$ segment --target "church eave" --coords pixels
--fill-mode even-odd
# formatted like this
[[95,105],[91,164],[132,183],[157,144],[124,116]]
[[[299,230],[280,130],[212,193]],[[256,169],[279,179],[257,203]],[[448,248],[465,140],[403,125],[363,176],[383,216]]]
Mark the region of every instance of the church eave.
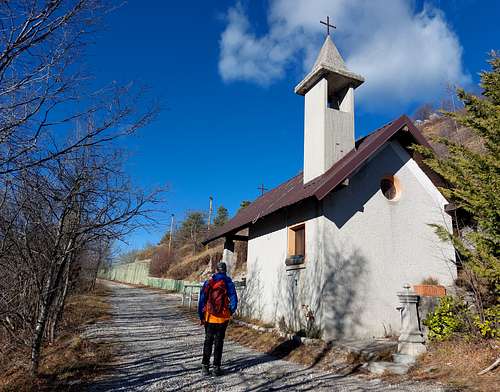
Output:
[[364,78],[362,76],[346,70],[338,68],[334,68],[325,64],[321,64],[312,71],[295,87],[294,92],[299,95],[304,95],[320,80],[325,77],[334,76],[338,78],[342,79],[346,86],[350,85],[354,88],[356,88],[364,82]]
[[[406,146],[416,143],[431,148],[428,142],[407,116],[404,115],[385,125],[357,142],[357,147],[351,151],[325,173],[304,184],[302,172],[258,198],[223,226],[215,230],[202,243],[206,244],[222,237],[230,237],[239,231],[254,224],[258,221],[271,214],[310,198],[321,200],[338,187],[347,179],[354,174],[389,141],[396,137]],[[415,160],[427,175],[436,186],[443,186],[439,178],[419,159]]]

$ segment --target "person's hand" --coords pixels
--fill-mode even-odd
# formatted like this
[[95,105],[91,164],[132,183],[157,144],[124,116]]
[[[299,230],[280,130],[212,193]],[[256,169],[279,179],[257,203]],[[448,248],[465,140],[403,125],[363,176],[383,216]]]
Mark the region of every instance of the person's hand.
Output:
[[205,323],[204,320],[200,320],[200,324],[202,327]]

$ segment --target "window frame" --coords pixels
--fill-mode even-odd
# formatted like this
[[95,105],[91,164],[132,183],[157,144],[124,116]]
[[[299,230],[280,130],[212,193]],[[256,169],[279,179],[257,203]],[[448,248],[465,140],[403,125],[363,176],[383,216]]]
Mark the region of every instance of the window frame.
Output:
[[[388,174],[390,175],[385,175],[381,177],[379,184],[379,188],[383,196],[387,201],[392,202],[396,202],[400,200],[402,193],[402,188],[401,183],[399,179],[396,175]],[[387,197],[382,188],[382,183],[383,181],[387,181],[391,182],[393,187],[394,187],[395,192],[395,196],[392,198]]]
[[303,230],[304,246],[304,262],[306,259],[306,253],[307,255],[306,246],[306,226],[305,222],[302,222],[288,227],[288,236],[287,253],[288,257],[297,256],[296,251],[296,232],[302,229]]

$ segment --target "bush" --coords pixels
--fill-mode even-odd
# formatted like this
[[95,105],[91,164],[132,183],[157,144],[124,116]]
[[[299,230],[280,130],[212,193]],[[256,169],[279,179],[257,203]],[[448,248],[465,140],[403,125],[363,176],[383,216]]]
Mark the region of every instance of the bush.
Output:
[[474,316],[474,325],[479,331],[481,335],[486,338],[500,338],[500,305],[496,305],[489,308],[484,311],[484,321],[481,320],[479,316]]
[[423,322],[429,329],[429,333],[428,335],[431,340],[443,341],[451,337],[454,333],[459,332],[464,330],[466,326],[464,320],[468,311],[465,303],[450,296],[446,296],[441,298],[440,302],[433,312],[431,312]]
[[429,276],[421,281],[421,284],[424,285],[439,285],[439,280],[433,277]]
[[175,261],[175,255],[173,251],[169,251],[168,245],[160,244],[162,245],[157,246],[153,255],[152,255],[150,264],[149,271],[150,276],[159,277],[163,277],[172,266]]

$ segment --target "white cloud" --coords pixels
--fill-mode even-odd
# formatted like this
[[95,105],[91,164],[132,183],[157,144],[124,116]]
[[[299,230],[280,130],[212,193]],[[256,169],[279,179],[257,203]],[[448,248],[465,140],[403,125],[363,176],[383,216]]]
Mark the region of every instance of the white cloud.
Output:
[[337,28],[333,33],[333,39],[340,50],[349,68],[365,77],[366,82],[358,91],[357,96],[366,109],[378,109],[386,105],[401,106],[432,99],[441,94],[446,83],[467,84],[469,79],[462,67],[462,49],[457,37],[449,27],[442,12],[434,7],[427,5],[421,12],[415,13],[412,0],[271,0],[267,16],[268,30],[266,34],[258,36],[252,31],[252,27],[243,7],[238,3],[227,11],[227,25],[221,37],[220,46],[219,73],[224,81],[244,80],[266,86],[283,77],[290,64],[302,61],[302,73],[308,72],[321,46],[324,27],[318,22],[329,14]]

